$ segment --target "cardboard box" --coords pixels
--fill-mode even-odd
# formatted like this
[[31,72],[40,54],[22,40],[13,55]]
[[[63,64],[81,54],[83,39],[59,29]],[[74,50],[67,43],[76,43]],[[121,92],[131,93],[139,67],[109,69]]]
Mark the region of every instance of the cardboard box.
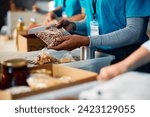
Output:
[[26,93],[23,93],[15,95],[11,95],[10,92],[3,90],[5,91],[1,90],[0,93],[0,99],[17,99],[25,97],[32,96],[37,94],[41,94],[47,92],[48,92],[59,89],[68,87],[80,84],[87,82],[93,81],[97,79],[96,78],[97,74],[96,73],[87,71],[74,68],[64,66],[60,65],[50,64],[49,65],[45,65],[32,68],[32,70],[39,69],[47,69],[52,71],[52,75],[55,76],[60,76],[58,77],[64,76],[68,76],[74,79],[73,80],[71,83],[66,83],[58,84],[55,86],[50,87],[46,89],[34,90],[30,92]]
[[19,35],[27,35],[27,31],[23,30],[25,31],[19,31],[16,29],[15,28],[13,35],[13,37],[16,41],[16,46],[18,51],[18,39]]
[[6,41],[10,40],[10,37],[7,35],[0,35],[0,41]]
[[18,36],[17,47],[18,51],[23,52],[35,51],[40,50],[45,47],[47,46],[42,40],[38,38],[34,35],[20,35]]

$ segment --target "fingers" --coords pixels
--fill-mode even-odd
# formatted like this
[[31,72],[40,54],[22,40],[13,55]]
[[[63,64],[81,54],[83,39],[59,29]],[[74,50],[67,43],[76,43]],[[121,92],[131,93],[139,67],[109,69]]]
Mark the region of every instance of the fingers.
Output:
[[108,72],[104,72],[106,71],[102,69],[100,72],[100,73],[97,77],[98,80],[106,80],[110,78],[107,73]]
[[100,74],[97,78],[97,79],[104,80],[109,80],[121,74],[126,72],[127,71],[126,68],[124,70],[124,66],[123,68],[122,63],[117,63],[119,64],[115,64],[101,69]]
[[58,28],[64,27],[63,26],[64,19],[63,21],[63,19],[59,21],[58,22],[56,26]]
[[56,14],[52,12],[49,12],[46,16],[44,23],[45,25],[46,23],[46,25],[51,23],[53,20],[57,18]]
[[65,41],[63,42],[57,46],[52,46],[54,47],[48,46],[49,49],[60,50],[69,50],[67,47],[68,43]]
[[60,37],[56,38],[57,41],[62,42],[67,40],[71,37],[69,36],[62,36],[64,37]]
[[58,20],[58,24],[55,26],[58,28],[64,27],[68,25],[69,25],[68,21],[67,21],[63,19],[62,18],[59,22]]
[[56,26],[57,28],[61,28],[64,27],[67,31],[71,32],[69,31],[72,31],[76,29],[75,23],[69,21],[64,19],[61,19]]
[[109,80],[116,76],[113,72],[114,71],[111,71],[110,67],[104,67],[106,68],[102,68],[100,71],[100,73],[97,77],[98,80]]
[[48,25],[50,21],[50,19],[48,15],[47,15],[44,22],[44,25]]
[[69,36],[65,36],[61,38],[56,38],[57,41],[62,42],[62,43],[56,46],[48,46],[49,49],[60,50],[68,50],[67,46],[68,48],[68,42],[67,41],[69,38]]

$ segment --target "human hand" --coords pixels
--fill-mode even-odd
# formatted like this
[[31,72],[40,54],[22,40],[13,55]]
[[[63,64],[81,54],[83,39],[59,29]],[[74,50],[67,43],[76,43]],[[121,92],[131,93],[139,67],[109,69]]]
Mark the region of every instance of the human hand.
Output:
[[59,37],[61,38],[56,38],[57,41],[62,43],[58,44],[60,45],[54,46],[48,46],[49,49],[60,50],[69,50],[70,51],[76,48],[78,48],[82,46],[88,46],[90,41],[89,37],[87,37],[76,35],[67,35],[69,36]]
[[51,22],[53,22],[57,17],[57,15],[53,12],[49,12],[46,16],[44,23],[46,25],[51,24]]
[[32,6],[32,11],[35,12],[39,12],[41,10],[40,7],[39,7],[35,5]]
[[105,67],[100,70],[100,74],[98,75],[97,79],[102,80],[109,80],[115,77],[124,73],[128,71],[128,69],[124,63],[122,62],[116,64],[106,67]]
[[64,19],[61,19],[56,26],[58,27],[56,28],[61,28],[61,27],[65,28],[68,32],[76,30],[76,26],[75,23]]

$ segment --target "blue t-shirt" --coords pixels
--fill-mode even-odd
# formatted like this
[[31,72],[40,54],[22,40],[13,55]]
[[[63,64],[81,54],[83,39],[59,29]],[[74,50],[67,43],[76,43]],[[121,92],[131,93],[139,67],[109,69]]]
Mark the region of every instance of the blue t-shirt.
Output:
[[85,9],[86,7],[86,0],[79,0],[81,7]]
[[[94,1],[96,1],[96,18],[99,24],[99,34],[105,34],[110,33],[117,30],[122,29],[126,27],[126,20],[127,18],[138,17],[145,17],[150,16],[150,0],[95,0]],[[86,8],[87,22],[88,34],[90,34],[90,21],[94,20],[93,19],[94,7],[93,9],[93,0],[88,0],[86,0]],[[147,36],[145,36],[139,41],[143,42],[147,40]]]
[[[54,0],[54,7],[56,8],[60,6],[62,6],[62,1],[64,0]],[[62,10],[55,12],[58,17],[62,17]]]
[[62,0],[54,0],[54,5],[55,3],[54,7],[56,8],[60,6],[62,6]]
[[63,2],[62,6],[64,11],[65,11],[65,12],[68,18],[69,17],[82,13],[81,12],[81,8],[80,1],[78,0],[62,0]]
[[70,17],[81,13],[81,5],[84,5],[85,8],[84,2],[83,1],[85,0],[54,0],[55,2],[55,8],[60,7],[58,6],[62,6],[63,10],[62,8],[62,11],[57,12],[56,14],[60,17],[62,16],[62,12],[64,11],[66,13],[67,17]]

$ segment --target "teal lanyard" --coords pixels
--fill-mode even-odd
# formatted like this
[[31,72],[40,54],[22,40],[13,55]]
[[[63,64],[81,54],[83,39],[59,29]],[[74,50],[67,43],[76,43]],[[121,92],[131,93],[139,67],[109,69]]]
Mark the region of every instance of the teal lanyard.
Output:
[[95,21],[96,17],[96,6],[97,0],[93,0],[92,2],[93,8],[93,12],[94,10],[93,14],[93,18]]
[[66,6],[66,0],[64,0],[63,3],[64,9]]

